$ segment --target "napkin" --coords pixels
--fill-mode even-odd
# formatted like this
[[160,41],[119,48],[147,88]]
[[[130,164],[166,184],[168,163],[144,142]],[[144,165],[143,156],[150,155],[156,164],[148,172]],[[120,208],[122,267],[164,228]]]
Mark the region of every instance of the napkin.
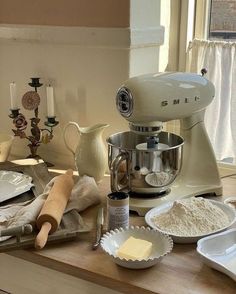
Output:
[[[12,227],[19,226],[35,222],[50,191],[57,177],[54,177],[46,186],[43,193],[33,200],[15,204],[12,204],[0,207],[0,230],[7,229]],[[64,214],[69,212],[73,210],[80,212],[92,205],[99,204],[101,200],[98,188],[94,178],[84,175],[77,181],[72,190],[67,206],[66,206]],[[8,239],[12,236],[5,236],[0,238],[0,242]],[[82,223],[82,217],[78,218]]]

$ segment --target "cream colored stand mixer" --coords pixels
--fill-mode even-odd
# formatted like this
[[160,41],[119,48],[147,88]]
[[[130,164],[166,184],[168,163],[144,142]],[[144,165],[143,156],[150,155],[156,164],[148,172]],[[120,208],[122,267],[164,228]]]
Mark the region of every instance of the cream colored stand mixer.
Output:
[[[108,159],[111,176],[111,191],[118,191],[122,190],[130,192],[130,209],[142,216],[150,209],[166,202],[188,197],[209,194],[222,195],[222,186],[214,153],[204,126],[204,119],[205,109],[213,100],[215,91],[213,84],[202,75],[187,73],[173,72],[175,73],[166,73],[148,74],[131,78],[119,89],[116,98],[116,105],[119,112],[129,123],[130,131],[113,134],[107,139],[108,147]],[[180,136],[162,131],[163,122],[180,119]]]

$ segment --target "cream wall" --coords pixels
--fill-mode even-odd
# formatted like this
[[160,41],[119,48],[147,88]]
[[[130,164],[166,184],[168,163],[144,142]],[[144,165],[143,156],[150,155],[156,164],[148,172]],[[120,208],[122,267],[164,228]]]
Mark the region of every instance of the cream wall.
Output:
[[[44,84],[39,90],[41,98],[39,113],[42,123],[44,122],[46,114],[46,99],[45,86],[50,81],[54,88],[55,94],[55,103],[57,119],[60,121],[59,126],[55,128],[54,139],[47,145],[42,145],[39,150],[39,154],[49,162],[73,164],[72,158],[65,148],[62,136],[64,126],[69,121],[76,121],[82,126],[88,126],[100,122],[109,123],[111,127],[105,132],[104,138],[110,133],[119,131],[127,126],[116,111],[114,99],[117,89],[120,85],[128,76],[128,49],[85,47],[74,44],[55,44],[41,43],[26,41],[1,41],[0,46],[0,97],[3,102],[0,110],[1,120],[2,121],[1,128],[11,133],[12,121],[7,117],[10,105],[9,96],[9,83],[14,80],[17,85],[17,91],[20,103],[20,97],[31,87],[27,86],[30,77],[39,76]],[[12,151],[13,155],[19,157],[28,155],[28,147],[26,147],[26,140],[15,138]],[[76,132],[71,129],[71,135],[69,131],[70,145],[74,147],[77,143]],[[22,113],[29,118],[32,112],[22,109]]]
[[[89,126],[99,122],[107,123],[111,126],[105,130],[104,138],[113,133],[127,129],[128,125],[116,111],[115,102],[115,95],[122,82],[131,76],[144,73],[158,71],[161,57],[159,53],[160,47],[164,40],[164,28],[161,24],[161,0],[137,0],[130,2],[130,27],[89,27],[85,27],[17,25],[13,24],[1,24],[0,29],[0,94],[2,105],[0,109],[1,121],[1,131],[11,132],[12,124],[11,120],[8,116],[10,104],[9,91],[9,83],[15,81],[17,85],[17,90],[19,102],[24,92],[30,89],[27,85],[30,78],[39,76],[44,84],[39,91],[41,97],[40,114],[42,126],[46,115],[46,100],[45,85],[50,83],[54,86],[56,114],[60,123],[55,129],[54,138],[49,144],[40,146],[38,153],[47,161],[68,166],[73,166],[73,160],[72,156],[65,147],[63,140],[63,129],[68,121],[75,121],[82,126]],[[26,141],[16,137],[11,154],[15,157],[26,157],[29,152]],[[69,131],[70,145],[75,149],[78,139],[74,129]],[[32,112],[21,110],[29,118]]]
[[[140,0],[130,0],[130,27],[132,28],[131,33],[130,63],[130,76],[134,76],[145,73],[150,73],[155,72],[159,70],[160,57],[159,53],[160,47],[160,43],[162,46],[164,39],[164,28],[161,24],[161,0],[150,0],[146,1]],[[139,44],[136,44],[135,35],[134,33],[138,31],[144,32],[146,35]]]
[[42,0],[38,1],[26,0],[0,0],[0,23],[11,24],[47,25],[62,26],[73,26],[96,27],[129,27],[129,0],[48,0]]

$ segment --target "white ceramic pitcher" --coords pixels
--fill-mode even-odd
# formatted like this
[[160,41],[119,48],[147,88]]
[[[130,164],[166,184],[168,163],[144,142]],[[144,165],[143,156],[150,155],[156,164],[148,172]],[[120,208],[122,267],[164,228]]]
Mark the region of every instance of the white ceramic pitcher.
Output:
[[[108,124],[97,124],[93,126],[89,127],[81,127],[75,122],[69,122],[66,126],[64,130],[64,140],[65,144],[69,151],[71,151],[74,156],[75,164],[80,176],[87,175],[93,177],[97,183],[101,181],[104,175],[107,165],[107,153],[105,145],[102,138],[102,134],[105,128],[109,126]],[[79,141],[75,152],[71,149],[66,138],[66,131],[69,126],[74,126],[77,128],[79,136]]]

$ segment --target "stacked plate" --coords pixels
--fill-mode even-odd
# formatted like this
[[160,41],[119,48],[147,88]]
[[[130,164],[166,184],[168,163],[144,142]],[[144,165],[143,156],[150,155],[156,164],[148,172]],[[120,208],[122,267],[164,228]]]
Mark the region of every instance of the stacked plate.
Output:
[[33,185],[32,183],[32,179],[30,176],[17,172],[0,170],[0,202],[4,202],[2,201],[8,200],[21,194],[30,190]]

